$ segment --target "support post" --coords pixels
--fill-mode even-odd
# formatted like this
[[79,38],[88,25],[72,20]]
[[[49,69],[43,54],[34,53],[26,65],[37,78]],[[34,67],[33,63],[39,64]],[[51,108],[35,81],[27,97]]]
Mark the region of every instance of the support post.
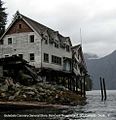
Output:
[[83,89],[82,91],[83,87],[82,89],[83,85],[82,86],[83,82],[82,84],[82,79],[81,77],[80,83],[81,95],[82,97],[83,93]]
[[78,79],[76,75],[76,91],[78,94]]
[[70,79],[68,77],[68,89],[70,89]]
[[83,82],[84,86],[83,92],[84,98],[86,95],[86,91],[85,80],[85,74],[84,76],[84,84]]
[[75,93],[75,85],[76,81],[75,83],[75,78],[73,78],[73,90]]
[[71,77],[69,77],[69,90],[71,90]]
[[72,77],[70,77],[70,89],[72,92]]

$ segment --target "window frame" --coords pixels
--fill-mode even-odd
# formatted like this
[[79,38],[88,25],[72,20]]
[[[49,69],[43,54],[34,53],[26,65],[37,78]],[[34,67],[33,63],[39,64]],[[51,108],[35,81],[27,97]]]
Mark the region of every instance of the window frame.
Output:
[[51,63],[54,64],[58,65],[62,65],[62,58],[57,56],[51,55]]
[[54,42],[54,46],[55,48],[59,48],[59,43]]
[[[34,43],[35,41],[35,36],[33,35],[29,35],[29,41],[30,43]],[[32,40],[32,38],[33,38],[33,39]]]
[[49,63],[49,54],[48,53],[44,53],[44,57],[43,61]]
[[[13,43],[13,38],[12,37],[8,37],[8,45],[12,45]],[[9,41],[10,40],[12,41]]]
[[[29,59],[31,62],[35,61],[35,54],[34,53],[30,53],[29,55]],[[32,58],[33,58],[33,59],[32,60]]]
[[69,52],[70,52],[70,46],[68,45],[66,45],[66,51]]

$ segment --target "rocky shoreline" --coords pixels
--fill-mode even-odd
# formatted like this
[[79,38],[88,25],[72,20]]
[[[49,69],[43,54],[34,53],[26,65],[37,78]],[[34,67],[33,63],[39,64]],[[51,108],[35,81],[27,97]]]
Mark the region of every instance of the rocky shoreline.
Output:
[[40,82],[33,85],[26,86],[19,83],[14,83],[13,80],[5,79],[3,82],[1,79],[0,86],[0,99],[1,103],[6,103],[10,102],[10,104],[14,102],[18,104],[18,102],[30,103],[39,106],[39,104],[40,102],[42,107],[42,103],[44,107],[45,103],[47,105],[80,105],[86,104],[86,98],[81,97],[79,94],[73,92],[62,86],[56,85],[52,85],[48,83],[44,83]]

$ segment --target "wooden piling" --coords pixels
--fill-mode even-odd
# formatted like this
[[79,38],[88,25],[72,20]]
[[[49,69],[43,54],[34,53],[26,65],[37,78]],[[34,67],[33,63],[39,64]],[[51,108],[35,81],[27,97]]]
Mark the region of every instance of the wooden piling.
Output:
[[82,84],[82,79],[81,77],[80,83],[81,95],[82,97],[83,93],[83,84],[82,86],[83,82]]
[[104,100],[108,99],[107,98],[106,89],[105,83],[105,79],[103,77],[103,82],[104,94]]
[[103,102],[103,87],[102,82],[102,78],[100,76],[100,82],[101,94],[101,99]]
[[72,90],[71,87],[72,82],[71,81],[71,76],[69,79],[69,89]]
[[76,76],[76,92],[78,92],[78,78]]
[[68,88],[70,91],[70,78],[68,78]]
[[75,91],[75,78],[72,78],[73,82],[73,91]]

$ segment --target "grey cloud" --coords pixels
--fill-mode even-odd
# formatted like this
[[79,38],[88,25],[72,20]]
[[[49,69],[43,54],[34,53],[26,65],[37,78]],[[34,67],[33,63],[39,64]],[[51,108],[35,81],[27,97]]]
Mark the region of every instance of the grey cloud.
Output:
[[6,1],[9,14],[10,18],[8,19],[11,19],[11,17],[15,12],[18,8],[24,15],[26,15],[51,28],[57,31],[58,31],[65,36],[69,36],[71,38],[73,45],[81,43],[80,42],[80,28],[82,29],[83,47],[84,52],[92,52],[97,54],[101,56],[103,56],[115,50],[116,46],[116,37],[115,33],[116,29],[116,15],[115,0],[81,0],[83,1],[77,0],[74,1],[70,0],[61,0],[57,1],[51,0],[42,0],[44,1],[38,0],[11,0],[9,3],[7,0],[3,0]]

